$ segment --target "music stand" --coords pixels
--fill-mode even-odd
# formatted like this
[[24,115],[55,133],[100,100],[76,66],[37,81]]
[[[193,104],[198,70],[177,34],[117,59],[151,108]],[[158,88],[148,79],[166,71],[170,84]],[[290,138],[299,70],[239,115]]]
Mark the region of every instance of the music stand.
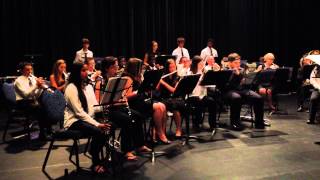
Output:
[[[141,94],[145,92],[150,92],[150,99],[152,106],[153,104],[153,92],[156,88],[160,80],[163,73],[163,71],[161,70],[153,70],[149,71],[146,71],[144,74],[144,79],[138,90],[138,93]],[[154,163],[155,161],[156,156],[161,156],[166,154],[166,152],[162,151],[156,152],[154,148],[155,145],[153,141],[150,142],[152,142],[151,145],[152,152],[151,153],[151,162]],[[152,139],[154,131],[153,132],[154,122],[153,115],[152,118],[150,122],[151,138]]]
[[[214,85],[216,86],[215,91],[216,93],[216,89],[224,89],[226,85],[227,85],[231,78],[233,73],[233,71],[231,70],[217,71],[209,70],[204,76],[201,82],[200,81],[200,85],[205,86],[210,86]],[[218,122],[217,124],[216,122],[216,128],[215,126],[211,133],[211,139],[213,138],[217,131]],[[220,117],[220,112],[218,116],[218,120]]]
[[111,105],[119,101],[123,96],[124,91],[126,90],[125,87],[126,84],[129,78],[125,77],[113,77],[109,79],[105,89],[101,91],[105,92],[104,93],[101,100],[100,105],[101,106]]
[[[182,76],[182,77],[179,81],[175,90],[173,94],[173,97],[180,97],[185,98],[187,95],[187,99],[189,98],[189,94],[191,94],[196,86],[198,82],[201,75],[200,74],[196,74],[194,75],[190,75]],[[199,139],[195,136],[190,136],[189,123],[189,113],[186,117],[186,131],[187,135],[185,136],[186,140],[183,142],[183,146],[185,144],[189,145],[189,139]]]
[[302,76],[303,80],[310,79],[310,76],[312,71],[316,65],[305,65],[304,67],[303,65],[302,72]]

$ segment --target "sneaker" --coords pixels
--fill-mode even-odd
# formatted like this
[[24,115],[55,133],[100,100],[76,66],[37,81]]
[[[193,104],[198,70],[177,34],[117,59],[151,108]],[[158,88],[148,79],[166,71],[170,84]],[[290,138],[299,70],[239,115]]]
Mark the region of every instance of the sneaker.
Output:
[[299,106],[297,110],[297,112],[303,112],[304,110],[302,106]]

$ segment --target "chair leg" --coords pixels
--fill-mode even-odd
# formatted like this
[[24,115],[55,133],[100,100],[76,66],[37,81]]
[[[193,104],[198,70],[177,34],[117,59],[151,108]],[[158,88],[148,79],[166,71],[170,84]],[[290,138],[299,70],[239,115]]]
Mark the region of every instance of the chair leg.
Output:
[[42,171],[44,171],[48,160],[52,149],[53,148],[54,140],[51,140],[47,153],[45,157],[45,159],[42,167]]
[[76,166],[77,170],[80,170],[79,159],[79,153],[77,139],[74,139],[74,148],[76,159]]
[[72,157],[74,153],[74,147],[76,142],[74,142],[70,150],[69,158],[69,162],[70,160],[72,163]]

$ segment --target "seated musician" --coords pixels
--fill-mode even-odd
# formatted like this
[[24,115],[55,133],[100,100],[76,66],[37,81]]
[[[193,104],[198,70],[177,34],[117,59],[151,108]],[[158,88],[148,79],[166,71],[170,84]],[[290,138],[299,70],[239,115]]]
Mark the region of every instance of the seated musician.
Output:
[[38,78],[33,75],[33,67],[32,63],[26,62],[20,62],[19,65],[19,72],[22,74],[15,80],[14,85],[17,104],[17,107],[27,111],[28,115],[34,116],[38,120],[40,129],[39,138],[41,140],[46,140],[50,137],[51,133],[51,126],[52,122],[48,122],[46,116],[45,110],[42,107],[38,101],[45,87],[44,85],[45,83],[42,77]]
[[178,76],[182,76],[187,75],[187,74],[190,69],[191,62],[190,59],[189,59],[186,57],[181,57],[179,61],[179,64],[176,64],[177,68],[177,74]]
[[[139,152],[147,152],[152,151],[143,144],[145,144],[143,132],[142,123],[144,121],[144,117],[139,113],[131,108],[128,107],[127,97],[124,97],[122,100],[112,105],[108,109],[108,113],[107,115],[110,121],[112,121],[116,126],[121,128],[121,149],[125,154],[127,160],[137,160],[137,156],[134,154],[136,149]],[[104,90],[110,78],[117,76],[118,66],[118,61],[116,57],[108,56],[102,62],[101,67],[103,79],[96,82],[95,86],[98,101],[100,100],[102,95],[100,90]],[[125,88],[126,89],[132,85],[128,83]]]
[[312,72],[311,71],[310,79],[310,83],[314,88],[314,90],[311,95],[310,100],[310,106],[309,119],[307,122],[307,124],[313,124],[315,123],[316,115],[318,107],[320,100],[320,65],[316,65]]
[[142,75],[141,70],[142,62],[140,59],[134,58],[130,58],[128,62],[125,70],[123,74],[123,77],[128,77],[129,79],[130,84],[132,84],[132,87],[128,90],[127,95],[129,102],[130,108],[134,109],[142,114],[149,116],[153,116],[153,120],[155,125],[154,141],[158,141],[160,143],[165,144],[169,144],[171,143],[168,139],[166,135],[166,127],[167,115],[166,106],[161,102],[155,101],[154,100],[152,105],[150,100],[145,102],[145,97],[142,95],[136,93],[141,83],[141,79]]
[[169,75],[165,77],[160,80],[160,82],[157,87],[161,95],[162,101],[166,106],[168,110],[169,110],[173,113],[173,117],[176,125],[176,131],[175,135],[177,138],[181,137],[182,132],[181,125],[181,114],[185,114],[185,103],[183,99],[171,97],[174,92],[177,84],[180,78],[177,74],[176,68],[175,61],[174,59],[169,59],[166,64],[165,67],[165,74]]
[[219,71],[221,69],[219,65],[215,62],[215,60],[214,56],[206,56],[206,61],[207,65],[205,66],[204,71],[205,72],[210,71],[208,70]]
[[66,64],[64,60],[62,59],[60,59],[55,62],[55,63],[52,70],[52,74],[50,76],[50,83],[51,87],[52,87],[62,92],[63,92],[65,88],[67,83],[66,81],[68,77],[68,74],[66,72]]
[[248,103],[252,104],[254,108],[255,118],[255,128],[262,129],[264,128],[264,122],[263,118],[264,114],[263,108],[264,104],[263,99],[260,95],[253,91],[248,89],[246,89],[242,86],[244,70],[240,66],[240,56],[236,53],[232,53],[228,55],[229,65],[230,69],[233,70],[233,75],[225,90],[225,98],[227,103],[230,104],[230,119],[231,125],[234,130],[241,130],[242,126],[240,121],[240,117],[241,107],[242,103]]
[[88,69],[88,77],[89,77],[91,81],[95,82],[98,77],[99,79],[101,75],[101,71],[100,70],[96,70],[96,69],[95,65],[96,67],[95,61],[93,57],[88,57],[85,62],[86,65],[87,63]]
[[304,110],[304,109],[303,105],[306,99],[306,98],[310,97],[311,94],[310,91],[313,87],[312,86],[310,83],[310,81],[309,76],[306,80],[303,76],[304,72],[303,72],[305,67],[312,65],[312,61],[310,59],[306,58],[308,55],[308,53],[307,53],[303,55],[303,56],[300,60],[300,68],[298,69],[297,78],[298,89],[297,90],[297,103],[298,107],[297,112],[303,112]]
[[204,62],[200,56],[194,56],[192,60],[192,63],[188,75],[195,74],[202,74],[200,78],[198,83],[193,91],[189,96],[188,102],[195,107],[195,115],[193,119],[192,120],[193,124],[193,128],[197,131],[199,131],[201,126],[203,125],[203,114],[205,110],[205,108],[208,108],[209,116],[208,120],[210,127],[210,129],[214,129],[216,125],[216,104],[213,98],[209,96],[207,96],[207,88],[203,86],[200,86],[199,84],[203,76],[203,75]]
[[221,60],[221,70],[224,70],[229,69],[229,64],[228,57],[223,57]]
[[[258,90],[259,94],[268,96],[267,97],[268,105],[271,112],[277,111],[274,105],[273,104],[272,85],[268,83],[269,84],[260,84],[258,88]],[[268,54],[265,54],[263,60],[264,58],[264,64],[258,66],[257,70],[254,72],[259,72],[265,70],[272,69],[274,70],[279,68],[279,66],[274,63],[275,58],[274,54],[270,53],[266,53]]]

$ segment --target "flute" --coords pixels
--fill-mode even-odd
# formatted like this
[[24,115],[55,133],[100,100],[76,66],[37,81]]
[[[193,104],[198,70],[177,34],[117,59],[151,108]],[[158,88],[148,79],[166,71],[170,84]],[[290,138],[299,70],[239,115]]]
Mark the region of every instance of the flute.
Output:
[[174,74],[178,72],[176,71],[174,71],[172,72],[164,75],[160,78],[162,79]]

